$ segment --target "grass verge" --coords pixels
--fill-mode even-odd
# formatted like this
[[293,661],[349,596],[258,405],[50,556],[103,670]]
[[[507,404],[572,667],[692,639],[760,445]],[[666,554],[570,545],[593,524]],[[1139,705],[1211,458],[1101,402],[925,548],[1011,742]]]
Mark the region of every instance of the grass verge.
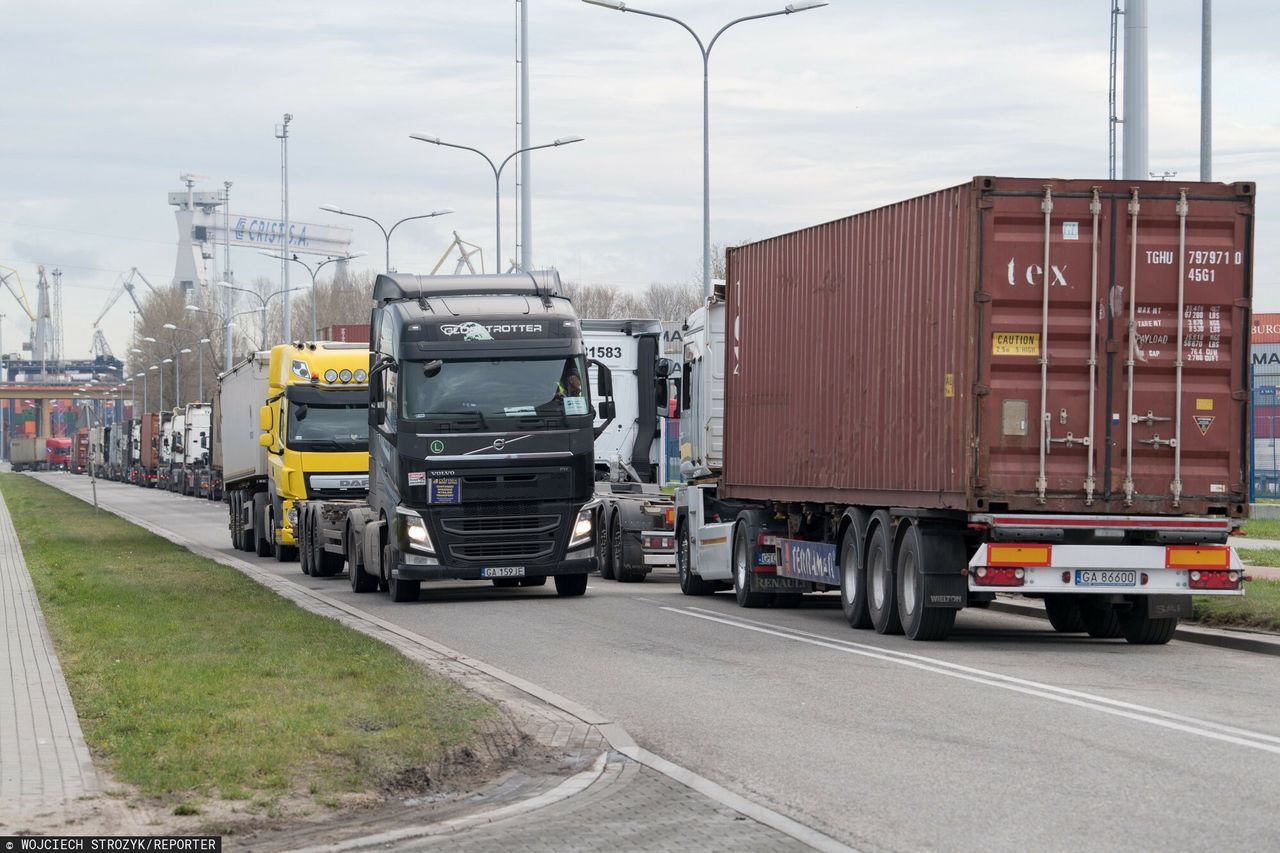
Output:
[[1234,539],[1233,544],[1247,547],[1249,537],[1261,539],[1280,539],[1280,519],[1251,518],[1246,521],[1244,527],[1245,534],[1243,538]]
[[[1246,585],[1246,594],[1242,597],[1197,596],[1193,598],[1193,619],[1201,625],[1221,627],[1249,628],[1268,631],[1280,632],[1280,581],[1261,578],[1255,578]],[[1280,557],[1280,551],[1272,551],[1276,557]]]
[[380,643],[334,621],[304,611],[241,575],[29,478],[4,473],[0,486],[11,514],[88,743],[99,763],[143,793],[185,803],[195,796],[236,800],[297,794],[328,805],[340,794],[373,791],[412,777],[470,739],[491,709]]

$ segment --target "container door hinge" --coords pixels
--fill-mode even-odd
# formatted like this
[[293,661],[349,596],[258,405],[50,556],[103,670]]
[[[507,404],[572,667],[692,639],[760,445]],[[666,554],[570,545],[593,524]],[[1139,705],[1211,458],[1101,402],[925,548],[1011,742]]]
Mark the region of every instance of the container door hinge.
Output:
[[982,397],[990,395],[991,391],[991,387],[982,384],[976,383],[972,386],[972,394],[977,397]]

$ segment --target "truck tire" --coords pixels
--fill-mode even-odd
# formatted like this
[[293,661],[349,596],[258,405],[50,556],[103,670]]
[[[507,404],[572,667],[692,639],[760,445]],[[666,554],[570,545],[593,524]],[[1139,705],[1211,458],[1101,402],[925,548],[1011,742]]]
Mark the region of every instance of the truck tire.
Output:
[[240,527],[238,508],[238,494],[233,494],[228,502],[228,526],[233,547],[237,550],[243,550],[242,545],[242,535]]
[[616,580],[626,583],[643,582],[648,574],[647,567],[641,563],[638,567],[627,562],[628,550],[626,541],[623,535],[620,514],[614,513],[610,528],[610,540],[613,553],[613,567]]
[[394,578],[392,568],[397,560],[395,552],[391,544],[383,545],[382,554],[383,572],[388,592],[392,600],[397,603],[418,601],[421,582]]
[[924,591],[926,560],[938,557],[938,548],[927,548],[918,526],[914,523],[910,523],[904,534],[895,561],[895,571],[897,610],[903,633],[912,641],[936,641],[946,639],[953,627],[956,611],[949,608],[933,608],[926,606]]
[[581,596],[585,593],[588,582],[588,577],[587,573],[577,574],[554,575],[557,595],[561,597],[570,597]]
[[[333,553],[324,549],[323,541],[316,548],[316,559],[313,564],[313,575],[318,567],[320,577],[332,577],[342,572],[345,566],[345,555]],[[312,538],[316,538],[313,531]]]
[[299,560],[299,565],[303,575],[312,575],[312,564],[313,556],[309,541],[307,516],[305,512],[299,514],[299,523],[294,532],[298,542]]
[[733,550],[733,570],[735,595],[738,605],[745,608],[768,607],[772,602],[773,594],[750,590],[751,562],[752,545],[757,538],[759,529],[751,520],[749,513],[740,514],[738,522],[734,527]]
[[713,594],[716,590],[716,585],[703,579],[693,572],[691,565],[691,540],[687,521],[682,521],[678,528],[676,552],[678,581],[683,594],[691,596],[704,596]]
[[1047,595],[1044,600],[1044,606],[1051,625],[1057,633],[1086,633],[1086,625],[1082,616],[1079,602],[1074,598],[1068,595]]
[[863,555],[860,550],[858,532],[855,528],[856,522],[850,524],[842,536],[840,547],[841,597],[843,612],[850,627],[858,629],[867,629],[873,627],[867,606],[867,587]]
[[1165,645],[1173,638],[1179,621],[1177,616],[1169,617],[1153,618],[1149,616],[1147,598],[1140,598],[1134,604],[1131,610],[1120,617],[1120,623],[1124,638],[1129,644],[1144,645]]
[[866,565],[867,577],[867,598],[868,610],[875,632],[882,634],[897,634],[902,632],[896,601],[896,584],[893,566],[893,550],[890,535],[890,520],[887,512],[882,510],[874,513],[868,540]]
[[599,572],[603,580],[611,580],[615,579],[615,567],[613,561],[613,555],[611,535],[612,517],[610,517],[609,523],[601,525],[598,535],[597,544]]
[[266,536],[266,526],[268,522],[267,502],[265,493],[256,493],[252,499],[253,518],[254,522],[252,533],[256,555],[260,557],[273,556],[272,542]]
[[365,571],[364,561],[354,548],[354,539],[349,525],[345,531],[344,542],[344,551],[350,556],[349,563],[349,580],[353,592],[359,594],[373,592],[377,590],[379,582],[376,576]]
[[1113,639],[1123,635],[1119,615],[1114,605],[1107,603],[1091,603],[1083,600],[1079,605],[1081,615],[1086,631],[1090,637],[1097,639]]

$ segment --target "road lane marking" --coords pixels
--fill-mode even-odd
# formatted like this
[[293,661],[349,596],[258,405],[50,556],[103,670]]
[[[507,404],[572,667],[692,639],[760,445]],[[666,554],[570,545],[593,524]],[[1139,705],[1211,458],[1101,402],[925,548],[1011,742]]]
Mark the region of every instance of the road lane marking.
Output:
[[850,641],[837,640],[802,631],[774,626],[752,620],[724,617],[711,611],[694,608],[661,607],[668,612],[793,641],[869,658],[1086,709],[1274,754],[1280,755],[1280,737],[1223,725],[1077,691],[995,673],[924,656],[890,650]]

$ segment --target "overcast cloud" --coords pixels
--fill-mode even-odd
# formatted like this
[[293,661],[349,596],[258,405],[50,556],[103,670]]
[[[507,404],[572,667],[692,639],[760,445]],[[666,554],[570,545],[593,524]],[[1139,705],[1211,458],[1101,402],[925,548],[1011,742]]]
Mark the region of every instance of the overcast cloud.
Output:
[[[0,61],[0,264],[17,268],[33,293],[36,263],[63,268],[67,353],[86,355],[92,326],[119,272],[136,266],[158,285],[173,277],[176,229],[166,197],[184,170],[211,177],[196,189],[213,190],[232,180],[233,212],[268,215],[279,212],[279,146],[273,131],[285,111],[294,114],[290,143],[291,207],[295,220],[335,222],[317,206],[331,203],[388,220],[447,206],[456,214],[401,227],[392,243],[393,266],[429,272],[456,231],[493,261],[493,180],[479,156],[409,140],[417,132],[480,148],[499,159],[516,148],[515,9],[513,0],[382,0],[378,2],[73,2],[5,3]],[[955,184],[979,174],[1099,178],[1107,176],[1108,0],[1048,3],[1041,0],[833,0],[827,8],[737,26],[722,38],[711,59],[712,239],[720,244],[758,239]],[[533,154],[534,256],[570,279],[632,288],[699,277],[701,245],[701,62],[689,34],[666,22],[563,0],[530,0],[533,143],[576,133],[587,142]],[[1256,311],[1280,311],[1280,95],[1279,6],[1260,0],[1215,3],[1214,178],[1258,181]],[[1198,179],[1200,0],[1151,0],[1150,7],[1150,169]],[[783,0],[637,0],[636,6],[681,17],[706,37],[733,17],[779,8]],[[380,268],[383,244],[376,227],[347,219],[370,268]],[[0,293],[6,349],[27,334],[13,297]],[[129,306],[121,301],[102,323],[118,355],[125,346]],[[279,274],[272,261],[247,253],[232,258],[238,279]],[[504,173],[504,255],[515,252],[516,195]]]

